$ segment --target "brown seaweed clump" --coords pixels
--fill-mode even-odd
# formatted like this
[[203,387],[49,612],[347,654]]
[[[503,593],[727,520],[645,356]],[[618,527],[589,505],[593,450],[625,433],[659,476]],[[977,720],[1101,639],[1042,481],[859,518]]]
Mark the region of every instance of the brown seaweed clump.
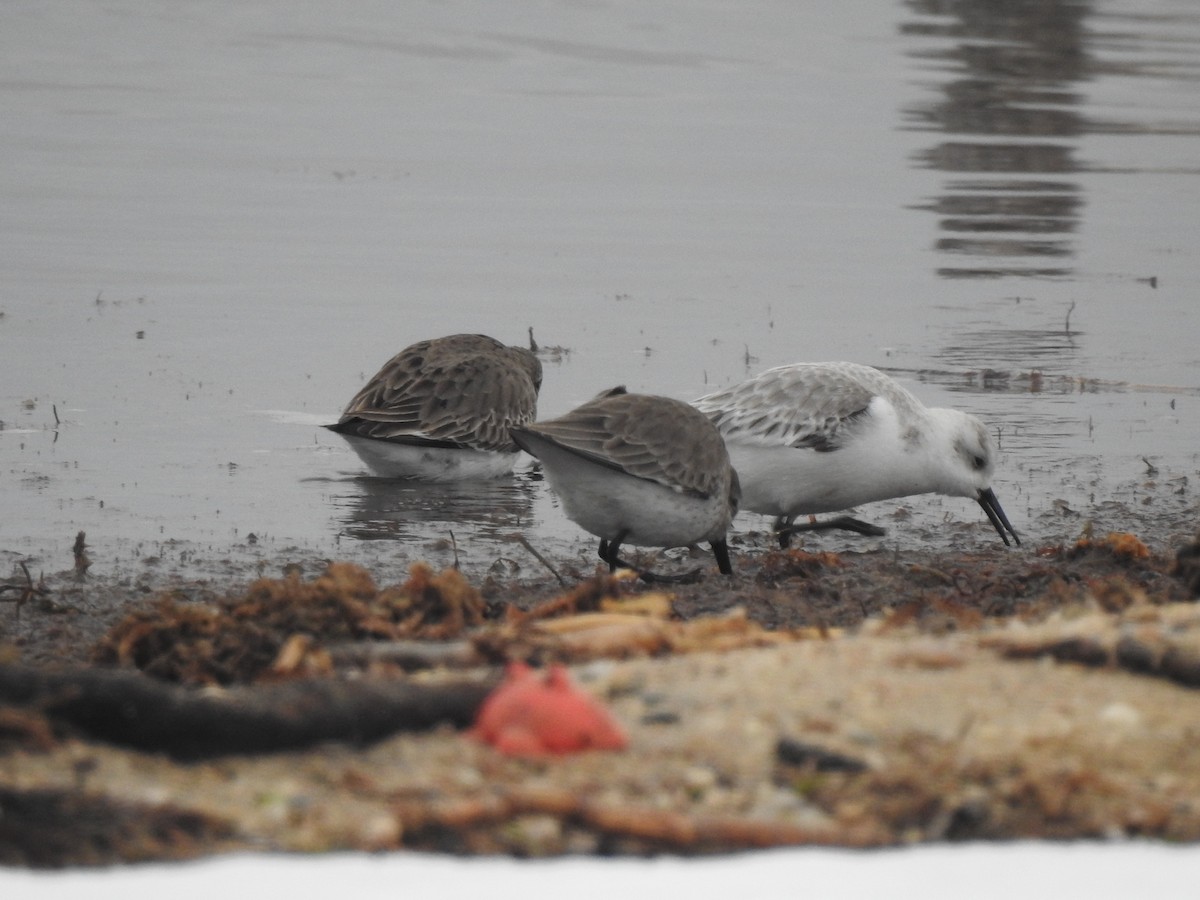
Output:
[[1200,597],[1200,532],[1195,537],[1190,543],[1179,549],[1175,561],[1170,573],[1182,580],[1191,597]]
[[1149,548],[1136,536],[1127,532],[1112,532],[1101,539],[1082,537],[1067,553],[1068,558],[1074,558],[1083,554],[1096,553],[1107,555],[1117,560],[1128,562],[1136,560],[1148,560],[1152,556]]
[[298,636],[309,646],[349,640],[452,637],[483,621],[484,603],[478,592],[453,568],[436,575],[425,563],[414,563],[406,583],[380,590],[365,569],[351,563],[333,562],[318,578],[303,582],[295,573],[280,579],[258,578],[242,595],[225,598],[215,605],[192,605],[164,597],[151,608],[134,612],[116,624],[97,646],[92,657],[100,664],[133,666],[155,677],[184,683],[229,684],[256,680],[272,670],[284,647],[294,648]]
[[759,582],[772,584],[792,578],[814,579],[820,577],[825,571],[843,568],[845,564],[835,552],[808,552],[797,548],[767,554],[756,577]]
[[234,831],[232,824],[207,814],[170,805],[143,805],[56,789],[21,790],[0,786],[0,865],[55,869],[70,866],[96,866],[143,861],[192,859],[221,848]]

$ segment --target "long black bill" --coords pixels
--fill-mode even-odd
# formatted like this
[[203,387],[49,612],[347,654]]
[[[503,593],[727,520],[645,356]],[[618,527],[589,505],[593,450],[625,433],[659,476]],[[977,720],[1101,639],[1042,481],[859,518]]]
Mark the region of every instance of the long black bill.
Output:
[[992,489],[988,488],[979,492],[977,501],[985,512],[989,520],[1004,542],[1006,546],[1010,546],[1009,534],[1013,541],[1019,546],[1021,542],[1017,534],[1011,525],[999,503],[998,499]]

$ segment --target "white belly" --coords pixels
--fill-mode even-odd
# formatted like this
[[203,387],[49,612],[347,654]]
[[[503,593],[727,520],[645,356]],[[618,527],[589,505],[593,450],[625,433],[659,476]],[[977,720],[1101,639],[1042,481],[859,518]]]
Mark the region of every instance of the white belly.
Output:
[[539,451],[547,479],[561,500],[566,514],[584,529],[601,538],[638,546],[675,547],[724,538],[729,524],[727,497],[699,498],[586,460],[576,455],[549,445]]
[[836,512],[870,502],[925,492],[931,489],[919,475],[898,459],[886,467],[869,454],[857,452],[855,447],[826,452],[788,447],[727,443],[732,463],[740,478],[742,491],[741,509],[773,516],[788,516]]
[[518,453],[504,453],[467,449],[427,447],[348,435],[342,435],[373,473],[382,477],[439,482],[498,478],[512,471]]

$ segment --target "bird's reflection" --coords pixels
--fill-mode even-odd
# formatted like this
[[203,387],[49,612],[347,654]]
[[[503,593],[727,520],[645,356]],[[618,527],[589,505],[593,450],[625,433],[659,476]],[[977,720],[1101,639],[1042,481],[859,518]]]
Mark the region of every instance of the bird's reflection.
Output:
[[1088,5],[1069,0],[907,0],[914,17],[902,26],[903,33],[935,40],[910,54],[939,72],[949,71],[950,76],[937,84],[938,96],[906,110],[913,128],[944,133],[946,138],[918,153],[919,164],[950,174],[943,194],[922,205],[937,214],[942,235],[934,244],[939,251],[964,261],[939,267],[943,277],[1054,276],[1070,274],[1071,234],[1075,231],[1083,202],[1080,187],[1070,176],[1080,170],[1075,143],[1088,127],[1079,110],[1081,95],[1076,86],[1091,74],[1084,41]]
[[956,343],[943,347],[935,357],[955,371],[971,370],[981,360],[987,360],[996,377],[1014,372],[1029,372],[1034,370],[1047,375],[1074,371],[1078,353],[1076,341],[1077,334],[1054,329],[1018,329],[993,328],[971,331],[960,331],[955,334]]
[[423,540],[445,538],[450,531],[500,540],[515,531],[527,527],[532,518],[534,485],[528,472],[519,472],[510,477],[475,481],[436,483],[396,480],[359,475],[334,483],[330,493],[342,534],[360,540]]

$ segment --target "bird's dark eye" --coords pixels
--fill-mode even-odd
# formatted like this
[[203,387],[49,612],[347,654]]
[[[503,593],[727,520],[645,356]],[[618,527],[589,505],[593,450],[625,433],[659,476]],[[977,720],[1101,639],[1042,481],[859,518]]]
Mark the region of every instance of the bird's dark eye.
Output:
[[977,455],[972,460],[975,470],[982,470],[986,465],[986,461],[984,457]]

